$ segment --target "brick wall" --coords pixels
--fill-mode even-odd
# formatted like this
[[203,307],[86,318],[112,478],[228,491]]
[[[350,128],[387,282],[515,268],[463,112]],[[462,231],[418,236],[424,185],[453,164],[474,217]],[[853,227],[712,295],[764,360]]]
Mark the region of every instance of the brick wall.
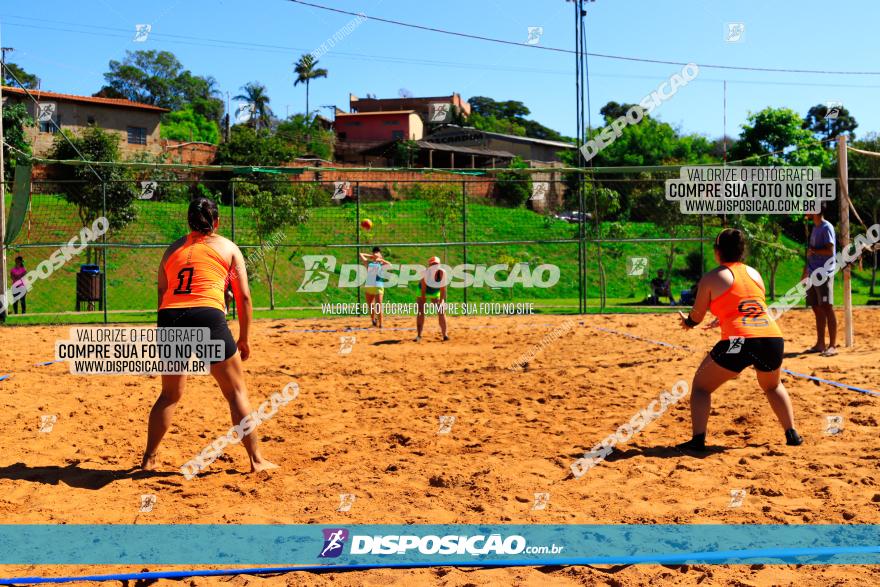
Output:
[[209,165],[213,163],[217,150],[217,146],[209,143],[197,142],[180,142],[168,140],[160,141],[162,150],[168,157],[169,162],[186,164],[191,165]]
[[[486,198],[491,196],[494,190],[494,182],[490,176],[465,176],[448,172],[382,171],[348,171],[339,169],[344,167],[361,168],[361,166],[335,163],[331,166],[337,170],[329,171],[307,171],[294,178],[300,181],[318,181],[325,182],[348,181],[354,186],[355,182],[359,182],[362,190],[366,189],[371,192],[384,191],[391,197],[396,197],[399,190],[409,183],[428,180],[437,181],[445,181],[450,183],[459,184],[463,181],[478,179],[481,183],[469,183],[467,187],[469,197]],[[314,162],[294,162],[288,167],[305,167],[314,166]]]

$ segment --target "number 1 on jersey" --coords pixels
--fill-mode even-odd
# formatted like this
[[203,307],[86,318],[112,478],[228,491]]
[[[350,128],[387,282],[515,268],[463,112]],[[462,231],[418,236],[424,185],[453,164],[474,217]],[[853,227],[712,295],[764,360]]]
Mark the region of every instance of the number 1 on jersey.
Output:
[[173,293],[176,295],[187,295],[192,293],[192,284],[194,269],[193,267],[188,267],[180,270],[177,276],[179,281],[177,287]]

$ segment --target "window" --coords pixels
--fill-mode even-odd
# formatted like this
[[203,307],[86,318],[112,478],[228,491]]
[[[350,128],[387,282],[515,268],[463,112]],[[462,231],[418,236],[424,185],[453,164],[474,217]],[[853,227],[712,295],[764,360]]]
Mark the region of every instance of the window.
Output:
[[338,137],[340,141],[344,141],[347,140],[347,133],[345,132],[339,132],[338,135]]
[[127,127],[127,143],[132,144],[147,145],[147,132],[146,128],[140,127]]
[[395,140],[400,140],[404,139],[404,132],[399,130],[394,130],[396,131],[392,131],[392,139]]
[[56,115],[52,121],[39,122],[39,132],[44,133],[56,134],[61,126],[61,119],[60,115]]
[[94,126],[96,123],[95,117],[93,116],[88,116],[87,119],[87,125],[92,126]]
[[388,126],[395,126],[399,125],[399,121],[393,120],[389,120],[391,121],[385,121],[384,124]]

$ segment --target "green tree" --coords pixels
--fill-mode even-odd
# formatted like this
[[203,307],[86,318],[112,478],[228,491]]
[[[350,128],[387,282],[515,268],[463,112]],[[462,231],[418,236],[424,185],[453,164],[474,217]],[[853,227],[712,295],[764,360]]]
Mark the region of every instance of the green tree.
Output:
[[772,220],[767,216],[759,216],[744,223],[739,227],[746,233],[749,245],[748,254],[754,265],[761,268],[766,268],[769,274],[768,293],[770,298],[776,298],[776,277],[779,267],[785,262],[795,259],[799,256],[799,252],[785,245],[782,239],[783,225]]
[[499,118],[509,119],[522,118],[530,114],[530,110],[520,101],[508,101],[500,102],[488,97],[480,96],[474,96],[468,100],[473,112],[486,116],[495,116]]
[[472,112],[467,123],[476,128],[492,132],[497,132],[547,140],[574,142],[556,131],[526,117],[530,114],[530,110],[521,102],[511,100],[500,102],[484,96],[476,96],[468,99]]
[[246,166],[280,166],[296,157],[296,150],[278,136],[267,129],[256,130],[250,127],[242,125],[237,125],[231,128],[230,140],[219,145],[217,151],[214,162],[221,165],[226,164]]
[[392,154],[392,158],[394,166],[399,167],[404,167],[408,168],[412,166],[414,159],[418,156],[419,148],[417,142],[412,140],[400,140],[395,143]]
[[498,200],[503,204],[510,207],[520,207],[532,196],[532,185],[531,174],[520,170],[528,168],[528,164],[523,161],[520,157],[515,157],[509,164],[508,170],[501,171],[496,174],[495,189]]
[[[89,226],[100,216],[106,216],[112,230],[118,230],[136,219],[136,210],[133,203],[137,196],[134,179],[128,168],[116,165],[91,166],[87,165],[60,165],[57,174],[57,179],[70,182],[64,184],[63,198],[76,206],[82,226]],[[119,136],[96,127],[88,127],[79,136],[64,131],[55,138],[49,153],[49,159],[98,161],[105,162],[119,162]],[[91,246],[88,251],[89,262],[94,258]],[[106,190],[106,211],[104,207],[104,185]]]
[[219,142],[220,131],[217,123],[194,111],[191,106],[183,109],[165,114],[162,119],[161,132],[161,138],[179,141],[197,141],[215,144]]
[[304,114],[298,113],[279,123],[275,130],[276,136],[290,146],[295,151],[295,156],[312,155],[321,159],[332,161],[333,157],[335,140],[335,132],[322,127],[317,117],[311,117]]
[[810,130],[804,128],[804,120],[793,110],[786,108],[776,108],[768,107],[758,112],[750,114],[731,153],[733,160],[745,160],[744,164],[769,166],[776,165],[818,166],[830,172],[831,154],[813,134]]
[[263,269],[269,291],[270,309],[275,309],[274,285],[278,248],[274,244],[278,234],[282,233],[289,227],[299,226],[308,220],[310,209],[318,195],[319,188],[313,184],[293,184],[286,182],[273,182],[268,185],[250,182],[239,182],[236,187],[237,198],[243,206],[248,206],[254,209],[255,228],[260,246],[259,260]]
[[328,70],[324,68],[317,68],[318,61],[312,55],[307,53],[302,55],[299,60],[295,63],[294,72],[297,76],[294,82],[294,86],[304,83],[306,87],[306,115],[310,115],[309,102],[309,89],[311,80],[321,78],[326,78],[328,75]]
[[4,136],[4,145],[2,145],[6,167],[5,172],[7,181],[13,178],[16,165],[23,165],[29,163],[32,153],[31,146],[27,139],[25,127],[35,125],[33,120],[29,115],[24,103],[9,104],[3,107],[3,115],[2,120]]
[[197,76],[186,70],[174,54],[168,51],[140,50],[132,52],[128,51],[123,61],[111,60],[109,64],[110,71],[104,74],[106,84],[96,95],[107,97],[120,97],[137,102],[154,105],[172,110],[180,110],[190,105],[194,111],[214,121],[219,121],[224,108],[214,78]]
[[15,87],[19,86],[28,89],[36,89],[39,85],[40,80],[37,76],[26,71],[15,63],[9,62],[5,62],[4,67],[3,76],[4,84]]
[[501,119],[493,115],[484,115],[477,113],[472,113],[467,121],[470,126],[477,129],[486,131],[519,136],[526,136],[526,131],[525,127],[511,120]]
[[241,87],[243,93],[232,97],[236,100],[243,100],[253,105],[254,116],[247,123],[257,129],[262,125],[263,128],[268,128],[270,124],[273,113],[269,105],[270,102],[265,85],[256,82],[250,82]]
[[851,140],[854,136],[854,131],[858,126],[857,122],[847,109],[841,106],[838,111],[836,117],[828,118],[829,111],[828,106],[824,104],[819,104],[810,108],[803,122],[802,127],[811,131],[815,136],[821,140],[833,139],[843,134],[847,134]]

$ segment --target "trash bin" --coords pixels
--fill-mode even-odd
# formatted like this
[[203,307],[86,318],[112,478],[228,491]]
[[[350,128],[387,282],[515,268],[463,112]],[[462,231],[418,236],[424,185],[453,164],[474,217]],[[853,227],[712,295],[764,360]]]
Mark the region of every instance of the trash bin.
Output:
[[101,273],[98,265],[88,264],[83,264],[79,272],[76,277],[76,311],[82,311],[82,304],[87,303],[87,310],[94,310],[95,302],[98,302],[98,309],[103,310],[103,283],[104,275]]

